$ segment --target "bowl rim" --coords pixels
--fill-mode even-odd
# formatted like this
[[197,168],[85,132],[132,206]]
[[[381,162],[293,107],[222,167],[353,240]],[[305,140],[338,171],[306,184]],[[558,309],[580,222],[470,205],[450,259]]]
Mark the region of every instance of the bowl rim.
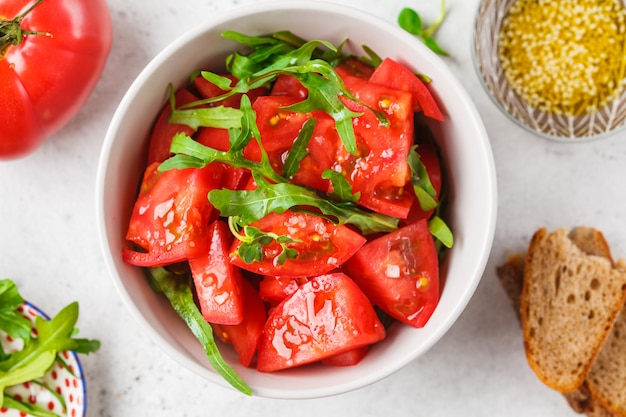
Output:
[[[472,26],[471,45],[470,51],[474,69],[481,85],[489,98],[499,110],[503,114],[516,125],[533,134],[539,137],[560,143],[586,143],[593,142],[608,138],[613,136],[626,128],[626,119],[620,124],[614,127],[609,130],[591,135],[577,136],[565,136],[547,133],[539,128],[532,126],[520,119],[514,116],[495,95],[485,79],[486,75],[483,69],[482,61],[479,57],[478,51],[480,43],[478,37],[478,26],[481,20],[481,11],[490,7],[500,7],[501,3],[510,5],[513,0],[506,2],[499,2],[496,0],[481,0],[476,7]],[[620,100],[626,100],[626,87],[617,99],[612,100],[593,114],[597,113],[604,108],[614,104]],[[525,103],[529,108],[533,108],[523,100],[519,98],[520,102]],[[541,111],[542,115],[549,117],[549,114]],[[573,116],[569,116],[567,120],[572,120]],[[497,30],[493,35],[497,38]],[[512,93],[519,97],[516,93],[511,89]],[[509,85],[508,80],[505,84]]]
[[395,25],[365,11],[353,7],[324,1],[304,0],[296,2],[285,0],[270,0],[218,13],[183,33],[152,58],[131,84],[118,106],[108,128],[101,151],[96,178],[96,199],[97,223],[101,246],[107,268],[117,291],[125,305],[140,325],[141,329],[151,336],[161,350],[189,370],[223,387],[232,388],[213,372],[205,369],[199,370],[197,363],[171,345],[147,320],[121,283],[119,273],[115,268],[115,262],[109,249],[106,228],[106,217],[103,211],[104,205],[105,176],[115,132],[115,128],[123,118],[123,112],[132,98],[152,74],[174,51],[194,38],[215,26],[261,12],[284,10],[295,12],[317,11],[338,14],[346,14],[365,22],[374,22],[376,26],[392,33],[394,37],[400,37],[412,42],[427,55],[432,54],[431,61],[435,60],[444,73],[443,77],[450,80],[461,96],[474,124],[482,139],[483,151],[487,159],[486,169],[489,174],[488,192],[491,198],[487,223],[481,250],[482,257],[474,266],[474,270],[468,271],[474,279],[455,302],[454,309],[445,323],[432,334],[421,350],[396,362],[394,367],[378,370],[355,383],[310,389],[305,392],[297,390],[285,394],[284,390],[253,386],[254,396],[288,399],[319,398],[349,392],[375,383],[394,373],[435,345],[457,320],[469,302],[483,276],[488,260],[495,232],[497,212],[497,193],[495,164],[487,133],[477,110],[466,91],[444,62],[414,37]]

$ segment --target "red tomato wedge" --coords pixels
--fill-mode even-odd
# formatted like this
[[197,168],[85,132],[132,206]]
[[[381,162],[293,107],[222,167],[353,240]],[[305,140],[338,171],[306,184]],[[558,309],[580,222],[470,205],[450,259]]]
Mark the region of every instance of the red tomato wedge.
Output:
[[230,147],[228,130],[224,129],[209,127],[200,127],[195,135],[193,136],[195,140],[204,145],[224,152],[228,151]]
[[356,58],[348,58],[340,64],[335,68],[336,72],[342,77],[347,75],[362,78],[368,80],[371,76],[374,71],[374,67],[368,64],[367,64]]
[[[329,191],[330,182],[322,178],[323,171],[331,167],[336,161],[338,149],[340,145],[339,137],[335,129],[335,121],[326,113],[322,111],[317,111],[306,113],[299,113],[284,108],[302,101],[301,98],[290,96],[265,96],[257,99],[253,106],[257,113],[257,123],[261,135],[263,147],[267,152],[274,169],[280,173],[283,167],[285,158],[297,137],[305,122],[311,118],[315,118],[316,124],[307,148],[308,153],[300,162],[300,168],[292,180],[293,183],[304,185],[323,191]],[[256,161],[260,156],[253,157]]]
[[206,322],[231,325],[238,324],[244,319],[243,302],[241,291],[241,284],[242,278],[240,270],[232,265],[230,261],[230,248],[233,238],[227,224],[219,220],[215,220],[209,228],[208,237],[209,242],[206,253],[195,258],[188,259],[201,312]]
[[215,212],[207,197],[207,193],[220,184],[223,169],[221,165],[211,164],[202,169],[192,168],[181,170],[174,169],[162,172],[157,170],[159,163],[155,162],[147,167],[139,193],[132,212],[127,232],[126,239],[143,248],[145,252],[128,248],[124,249],[122,255],[125,262],[139,266],[162,266],[194,258],[206,253],[208,241],[208,226]]
[[[263,96],[255,100],[253,107],[257,114],[257,123],[261,136],[262,143],[264,148],[268,153],[283,152],[291,148],[292,145],[303,125],[308,119],[312,117],[312,113],[300,113],[282,108],[299,102],[302,100],[295,97],[285,96]],[[319,116],[325,113],[318,111]]]
[[266,276],[259,282],[259,294],[263,300],[268,302],[271,305],[276,305],[295,292],[299,286],[307,282],[309,278],[295,277],[284,277]]
[[361,346],[339,354],[322,359],[322,363],[325,365],[336,366],[352,366],[358,364],[366,355],[369,350],[369,345]]
[[346,99],[343,101],[350,110],[363,114],[354,119],[353,123],[357,144],[357,155],[351,155],[342,146],[339,150],[336,164],[331,168],[338,172],[342,172],[352,185],[353,191],[361,193],[359,204],[377,212],[401,218],[406,218],[413,200],[412,194],[405,193],[404,188],[410,177],[409,167],[406,161],[410,148],[413,143],[414,123],[410,93],[371,83],[359,77],[343,76],[346,87],[364,104],[384,113],[390,123],[388,127],[381,124],[374,112],[365,106]]
[[[169,118],[172,112],[169,101],[163,108],[153,128],[151,135],[148,153],[148,164],[155,162],[161,162],[170,157],[170,149],[173,137],[178,133],[184,133],[190,136],[194,133],[193,129],[187,125],[170,123]],[[175,92],[175,101],[177,106],[179,106],[196,101],[198,98],[185,88],[181,88]]]
[[241,293],[243,298],[244,310],[244,317],[240,324],[232,325],[211,324],[217,336],[224,342],[232,344],[234,349],[239,356],[237,361],[244,366],[251,367],[267,316],[265,306],[252,284],[245,279],[241,280]]
[[363,246],[343,267],[346,272],[368,296],[372,302],[392,317],[414,327],[423,327],[432,314],[439,300],[439,270],[437,254],[432,236],[428,228],[427,222],[423,219],[411,225],[406,226],[376,239]]
[[[239,267],[260,275],[269,275],[285,277],[304,277],[324,274],[336,268],[342,264],[361,248],[366,241],[362,235],[343,225],[336,225],[321,217],[306,213],[287,211],[283,213],[270,213],[262,219],[250,224],[264,232],[270,232],[280,236],[288,236],[296,241],[287,245],[299,253],[296,259],[287,259],[282,265],[275,261],[283,249],[275,241],[263,247],[263,260],[249,264],[245,263],[237,254],[231,258],[233,264]],[[235,239],[231,252],[236,254],[242,242]]]
[[[228,130],[224,129],[205,127],[200,127],[194,136],[194,139],[198,142],[204,145],[224,152],[228,151],[230,147]],[[221,187],[233,190],[242,188],[242,185],[247,183],[251,175],[249,170],[242,168],[236,168],[223,163],[224,171]]]
[[302,85],[298,79],[292,76],[288,75],[279,75],[271,88],[271,95],[278,96],[288,96],[303,99],[308,96],[308,90]]
[[324,113],[320,114],[315,114],[316,124],[311,138],[308,145],[308,153],[300,162],[298,171],[290,181],[294,183],[307,186],[325,192],[331,191],[331,186],[330,181],[322,178],[322,174],[325,169],[332,167],[337,158],[337,149],[341,146],[339,136],[335,128],[335,122],[331,117]]
[[314,362],[363,346],[369,345],[384,338],[385,330],[368,299],[354,282],[342,273],[317,276],[300,287],[297,291],[275,308],[268,318],[259,343],[257,369],[262,372],[270,372]]
[[413,106],[416,111],[422,110],[425,116],[442,122],[444,118],[436,102],[427,86],[417,76],[404,66],[387,57],[376,69],[369,79],[372,83],[383,85],[401,90],[411,92],[413,99]]

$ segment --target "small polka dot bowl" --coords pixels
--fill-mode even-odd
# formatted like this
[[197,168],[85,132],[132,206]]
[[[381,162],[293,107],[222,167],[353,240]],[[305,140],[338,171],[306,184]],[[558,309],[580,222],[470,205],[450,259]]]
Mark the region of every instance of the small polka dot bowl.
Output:
[[579,142],[605,138],[626,126],[626,8],[621,0],[566,0],[559,2],[547,0],[483,0],[478,9],[475,22],[472,52],[476,69],[483,86],[496,104],[512,121],[539,136],[563,142]]
[[[82,368],[77,353],[70,351],[65,351],[58,354],[57,358],[52,366],[43,377],[30,382],[5,388],[4,394],[5,398],[9,396],[34,410],[64,417],[85,417],[87,408],[86,389]],[[13,352],[21,349],[23,345],[22,339],[13,339],[0,331],[0,343],[4,352]],[[48,316],[35,306],[26,302],[19,309],[22,315],[33,323],[33,331],[36,316],[40,316],[48,320]],[[0,417],[26,417],[45,414],[38,414],[34,411],[30,412],[22,411],[12,408],[0,407]]]

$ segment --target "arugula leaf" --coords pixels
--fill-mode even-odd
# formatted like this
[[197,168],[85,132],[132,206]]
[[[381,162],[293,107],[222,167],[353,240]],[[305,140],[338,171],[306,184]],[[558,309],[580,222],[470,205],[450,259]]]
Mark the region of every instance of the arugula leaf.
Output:
[[435,208],[438,204],[435,198],[437,193],[432,184],[428,175],[425,165],[421,162],[419,154],[417,151],[418,145],[413,145],[410,150],[407,161],[411,171],[411,182],[421,208],[425,211],[428,211]]
[[[169,84],[169,98],[171,113],[168,122],[175,124],[184,124],[191,127],[195,132],[200,126],[227,129],[240,127],[242,115],[240,110],[230,107],[219,106],[206,108],[194,107],[194,105],[184,105],[179,108],[176,104],[175,90],[172,84]],[[203,76],[208,79],[220,88],[224,90],[229,89],[231,81],[229,78],[206,72],[202,72]]]
[[263,178],[254,176],[258,188],[254,190],[238,190],[216,189],[209,192],[209,199],[215,208],[220,211],[221,216],[225,217],[236,216],[241,224],[249,224],[264,217],[271,212],[282,213],[289,209],[303,207],[315,207],[330,220],[339,224],[350,224],[360,229],[364,235],[380,232],[387,232],[397,229],[398,219],[390,216],[365,211],[350,203],[334,203],[320,196],[315,192],[302,186],[286,183],[272,184]]
[[240,44],[247,45],[252,47],[256,47],[264,45],[273,45],[279,42],[271,36],[249,36],[239,32],[229,30],[223,32],[222,35],[225,39],[233,40]]
[[270,163],[265,158],[260,162],[252,161],[245,158],[242,152],[227,152],[221,151],[202,145],[183,133],[177,133],[172,140],[171,151],[175,155],[161,163],[158,169],[161,171],[172,169],[182,169],[192,167],[201,168],[212,162],[222,162],[237,168],[243,168],[260,173],[273,181],[283,182],[287,180],[272,170]]
[[8,312],[0,311],[0,329],[2,330],[13,338],[18,338],[22,339],[26,341],[30,340],[31,334],[31,325],[29,320],[25,319],[22,315]]
[[[297,67],[310,61],[312,55],[319,45],[324,45],[334,50],[335,48],[331,43],[319,40],[313,40],[305,43],[296,49],[285,43],[278,43],[253,49],[251,53],[244,55],[237,53],[229,55],[226,60],[226,69],[239,80],[234,86],[225,90],[231,90],[224,94],[214,98],[199,101],[196,103],[204,103],[218,101],[238,93],[244,93],[273,81],[286,67]],[[225,34],[231,34],[234,32],[225,32]]]
[[240,81],[254,77],[259,77],[267,74],[271,74],[289,67],[295,67],[304,66],[311,62],[314,51],[321,45],[336,51],[336,47],[329,42],[322,40],[312,40],[306,42],[301,46],[287,53],[271,54],[260,54],[268,59],[263,60],[258,59],[258,55],[255,56],[256,51],[246,56],[255,60],[261,69],[252,73],[243,73],[237,74],[233,73]]
[[[417,151],[419,145],[415,145],[411,147],[407,161],[411,171],[411,180],[415,194],[422,210],[427,211],[440,208],[440,205],[435,198],[437,193],[430,180],[425,165],[421,162],[419,154]],[[446,247],[451,248],[454,240],[452,232],[444,221],[438,215],[434,215],[429,221],[429,228],[432,235]]]
[[438,216],[434,215],[429,221],[428,225],[430,230],[431,234],[447,248],[451,248],[454,244],[454,240],[453,235],[450,229],[444,221]]
[[242,113],[241,124],[241,128],[239,132],[233,131],[230,140],[230,152],[242,152],[245,147],[253,138],[258,142],[263,154],[265,160],[267,157],[261,144],[260,139],[260,133],[256,121],[256,113],[252,108],[251,102],[248,96],[244,95],[241,99],[240,106]]
[[16,310],[25,302],[19,293],[16,285],[9,279],[0,280],[0,329],[12,337],[22,339],[27,343],[31,337],[31,322],[22,315]]
[[27,382],[37,378],[43,377],[46,372],[54,362],[56,355],[56,351],[52,350],[43,350],[34,355],[26,360],[19,362],[13,367],[5,371],[0,369],[0,404],[4,404],[4,389],[7,387]]
[[369,57],[361,57],[360,60],[365,63],[375,68],[379,66],[382,62],[383,61],[381,57],[367,45],[363,45],[361,46],[363,50],[368,56]]
[[8,279],[0,280],[0,311],[8,311],[12,312],[22,305],[24,301],[19,292],[15,283]]
[[216,344],[211,326],[205,321],[193,298],[189,276],[178,276],[164,268],[146,268],[148,279],[153,289],[164,294],[176,312],[184,321],[201,344],[210,363],[221,376],[236,389],[247,395],[253,395],[250,387],[238,376],[234,370],[222,357]]
[[186,109],[174,109],[170,115],[169,122],[175,124],[184,124],[196,130],[200,127],[209,127],[227,129],[240,127],[241,123],[242,114],[241,110],[230,107],[219,106],[215,107]]
[[360,192],[353,194],[352,192],[353,190],[351,184],[347,180],[341,173],[334,171],[330,169],[325,169],[322,174],[322,178],[330,180],[332,185],[333,190],[330,197],[336,200],[344,202],[357,203],[360,197]]
[[[52,412],[33,404],[28,403],[23,401],[19,401],[15,398],[9,395],[5,395],[3,401],[2,406],[10,409],[14,409],[25,413],[29,416],[38,417],[60,417],[57,413]],[[54,391],[50,391],[53,395],[56,394]]]
[[200,75],[205,79],[211,83],[215,85],[222,90],[227,90],[231,87],[232,81],[230,78],[207,71],[200,71]]
[[[58,391],[54,388],[46,385],[44,381],[36,380],[32,380],[31,383],[37,386],[42,390],[47,391],[49,396],[55,397],[62,407],[62,411],[66,412],[67,411],[65,398],[62,393]],[[70,369],[63,359],[63,357],[57,354],[56,362],[61,364],[65,370],[67,370],[70,374],[75,375],[74,370]],[[37,407],[38,412],[39,407]]]
[[[313,51],[312,58],[321,59],[328,62],[334,66],[340,62],[345,58],[342,52],[343,47],[346,41],[344,39],[339,45],[324,49],[318,48]],[[283,42],[296,48],[298,48],[305,44],[307,41],[300,37],[289,31],[279,31],[272,34],[272,38]]]
[[304,123],[297,137],[288,153],[288,155],[283,166],[282,172],[283,178],[292,179],[299,169],[299,165],[302,159],[308,154],[307,147],[311,139],[317,122],[315,118],[311,118]]
[[409,33],[417,37],[430,49],[438,55],[449,56],[449,53],[442,48],[435,39],[434,35],[445,19],[446,11],[445,0],[442,0],[439,14],[436,20],[429,27],[424,27],[422,20],[418,12],[411,8],[406,8],[402,9],[398,16],[398,23],[400,27]]

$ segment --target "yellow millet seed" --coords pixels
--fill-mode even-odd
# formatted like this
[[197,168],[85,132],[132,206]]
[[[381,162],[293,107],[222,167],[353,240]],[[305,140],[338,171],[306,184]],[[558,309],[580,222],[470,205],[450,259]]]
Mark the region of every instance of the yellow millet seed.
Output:
[[515,0],[501,26],[498,43],[498,54],[504,75],[514,91],[527,103],[535,108],[548,113],[576,115],[595,111],[619,96],[625,84],[626,10],[621,0]]

